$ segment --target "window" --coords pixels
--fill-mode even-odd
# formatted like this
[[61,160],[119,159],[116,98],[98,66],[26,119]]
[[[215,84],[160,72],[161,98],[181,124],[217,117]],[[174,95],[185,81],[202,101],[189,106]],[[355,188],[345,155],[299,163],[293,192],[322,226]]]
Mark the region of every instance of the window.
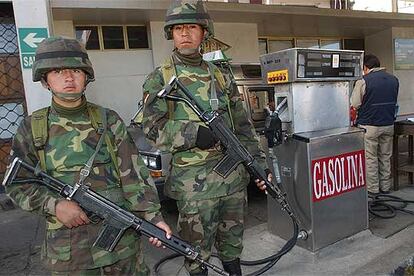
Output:
[[414,2],[409,0],[398,0],[398,12],[401,13],[414,13]]
[[363,50],[365,49],[364,44],[364,39],[344,39],[344,43],[343,48],[347,50]]
[[320,38],[316,37],[304,38],[299,37],[297,38],[286,38],[260,37],[258,43],[259,41],[259,50],[261,55],[263,54],[275,52],[295,47],[300,48],[327,49],[338,50],[342,49],[355,50],[364,50],[364,39],[354,38]]
[[149,48],[148,41],[147,30],[145,26],[126,26],[127,30],[128,44],[130,49]]
[[353,3],[352,9],[355,10],[375,11],[386,12],[392,12],[392,4],[393,0],[353,0],[354,5]]
[[250,111],[251,117],[254,123],[258,121],[264,121],[267,115],[266,110],[265,110],[269,102],[269,95],[273,91],[265,88],[249,88],[248,91],[248,103]]
[[100,45],[98,31],[98,27],[96,26],[77,26],[76,28],[75,26],[76,39],[81,41],[86,45],[86,49],[89,50],[98,50],[100,49]]
[[124,49],[125,47],[124,38],[123,27],[121,26],[102,26],[102,30],[103,40],[104,49]]
[[25,114],[23,105],[20,103],[4,103],[0,105],[0,129],[4,131],[0,131],[0,139],[12,139],[14,134],[15,134],[20,123],[23,119]]
[[303,48],[319,48],[319,43],[318,39],[297,39],[296,42],[296,47]]
[[268,52],[267,49],[267,39],[259,39],[259,54],[262,55],[267,53]]
[[85,44],[87,50],[104,50],[121,49],[119,50],[128,49],[149,49],[149,44],[146,26],[76,26],[75,28],[76,38]]
[[282,50],[288,49],[293,47],[293,40],[269,40],[268,43],[269,48],[269,52],[276,52]]
[[248,64],[241,64],[240,67],[242,71],[244,78],[248,79],[249,78],[261,78],[261,69],[260,65]]
[[320,43],[320,48],[323,49],[333,49],[337,50],[341,49],[341,41],[339,40],[321,40]]
[[[0,32],[1,36],[0,43],[0,54],[8,53],[9,54],[14,53],[18,54],[18,48],[16,38],[15,40],[16,34],[16,28],[14,24],[15,23],[1,22],[0,27]],[[3,21],[4,21],[8,18],[4,17]]]

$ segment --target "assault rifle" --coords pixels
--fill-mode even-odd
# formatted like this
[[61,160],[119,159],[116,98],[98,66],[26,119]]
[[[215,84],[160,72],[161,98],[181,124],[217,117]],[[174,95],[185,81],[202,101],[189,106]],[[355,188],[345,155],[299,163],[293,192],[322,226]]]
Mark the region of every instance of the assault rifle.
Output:
[[[205,111],[197,101],[189,90],[178,80],[176,76],[173,76],[165,87],[157,93],[157,97],[177,101],[182,101],[186,103],[210,129],[217,140],[224,149],[224,156],[216,165],[213,169],[216,173],[225,178],[240,164],[243,163],[246,168],[254,178],[265,182],[266,188],[266,192],[280,204],[283,210],[285,210],[289,216],[296,221],[296,219],[284,195],[277,185],[275,185],[267,179],[267,175],[265,171],[258,162],[240,142],[233,132],[228,128],[223,119],[217,111]],[[177,87],[185,94],[186,98],[170,93]]]
[[[131,228],[144,236],[157,238],[166,247],[190,259],[198,262],[204,267],[210,268],[222,275],[230,275],[218,267],[203,260],[197,250],[185,241],[175,236],[171,236],[171,238],[167,240],[165,231],[145,220],[140,218],[118,206],[114,203],[98,194],[92,190],[86,185],[81,185],[77,183],[73,186],[67,184],[55,178],[50,176],[36,167],[34,167],[17,157],[12,162],[10,167],[3,180],[3,185],[6,186],[12,183],[15,179],[21,167],[34,174],[37,177],[33,179],[24,179],[24,182],[35,182],[43,185],[67,199],[77,202],[87,213],[91,213],[103,220],[103,225],[96,240],[93,245],[108,251],[112,251],[122,236],[126,229]],[[15,181],[21,183],[21,180]]]

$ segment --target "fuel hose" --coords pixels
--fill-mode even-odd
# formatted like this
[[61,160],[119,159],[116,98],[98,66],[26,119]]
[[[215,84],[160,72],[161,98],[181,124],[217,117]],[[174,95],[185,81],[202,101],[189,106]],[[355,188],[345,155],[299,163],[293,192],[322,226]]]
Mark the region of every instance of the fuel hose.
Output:
[[414,212],[405,208],[411,203],[414,203],[414,200],[406,200],[396,196],[387,194],[381,194],[375,195],[369,194],[368,209],[370,214],[379,218],[388,219],[392,218],[396,216],[398,211],[414,215]]
[[[293,235],[277,253],[268,257],[261,259],[250,261],[252,260],[241,260],[240,263],[243,266],[255,266],[264,264],[266,265],[259,269],[258,270],[246,275],[247,276],[255,276],[260,275],[267,271],[271,268],[279,261],[281,257],[288,253],[295,245],[297,241],[299,233],[299,227],[297,222],[295,218],[291,216],[292,223],[293,227]],[[155,275],[160,276],[160,269],[163,264],[168,261],[182,256],[178,254],[172,254],[163,258],[154,265],[153,268]],[[218,254],[214,253],[210,256],[218,259]]]

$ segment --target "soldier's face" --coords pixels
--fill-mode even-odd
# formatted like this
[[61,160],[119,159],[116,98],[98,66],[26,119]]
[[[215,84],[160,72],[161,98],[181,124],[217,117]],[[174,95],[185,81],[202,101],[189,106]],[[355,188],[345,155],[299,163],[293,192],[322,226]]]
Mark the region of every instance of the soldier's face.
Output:
[[79,93],[83,91],[85,87],[86,80],[86,76],[85,72],[79,69],[56,69],[51,71],[46,74],[46,80],[47,84],[54,92],[65,93]]
[[194,49],[199,47],[203,40],[204,36],[206,32],[200,25],[196,24],[183,24],[179,25],[174,25],[172,28],[172,33],[173,37],[174,45],[177,49]]

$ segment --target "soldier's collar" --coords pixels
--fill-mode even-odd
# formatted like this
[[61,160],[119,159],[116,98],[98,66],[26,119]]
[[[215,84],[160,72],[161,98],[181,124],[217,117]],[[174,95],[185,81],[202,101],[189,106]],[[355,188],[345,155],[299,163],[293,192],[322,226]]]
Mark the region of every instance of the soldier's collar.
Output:
[[191,54],[185,55],[187,54],[180,53],[176,48],[173,52],[173,57],[179,62],[184,64],[185,65],[194,66],[198,66],[201,64],[202,60],[202,55],[197,51]]
[[80,114],[87,111],[87,102],[85,97],[82,97],[82,101],[80,105],[76,107],[72,108],[65,107],[61,105],[60,105],[53,100],[52,101],[51,108],[52,106],[52,111],[54,111],[58,114],[67,116]]

